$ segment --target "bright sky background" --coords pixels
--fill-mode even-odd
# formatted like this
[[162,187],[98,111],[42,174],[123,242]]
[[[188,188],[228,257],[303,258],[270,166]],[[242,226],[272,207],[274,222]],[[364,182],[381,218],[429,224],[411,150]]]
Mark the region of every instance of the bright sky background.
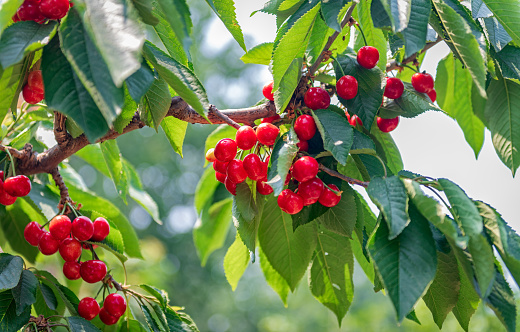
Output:
[[[402,118],[398,127],[392,134],[400,150],[406,169],[437,178],[444,177],[453,181],[463,188],[470,197],[486,202],[497,209],[508,223],[512,225],[516,230],[520,231],[520,207],[518,196],[520,189],[520,174],[514,179],[510,171],[499,159],[492,145],[490,133],[486,130],[485,143],[477,161],[475,159],[473,151],[466,142],[462,131],[454,120],[439,112],[427,112],[413,119]],[[251,12],[260,8],[264,1],[237,0],[236,4],[238,21],[246,35],[253,37],[254,44],[247,44],[248,49],[260,43],[274,41],[276,33],[275,16],[258,12],[250,18]],[[222,23],[216,17],[208,32],[207,41],[216,49],[229,42],[234,42]],[[448,47],[443,44],[439,44],[428,52],[421,68],[435,76],[437,62],[449,52]],[[272,79],[267,66],[263,66],[262,75],[266,81]]]

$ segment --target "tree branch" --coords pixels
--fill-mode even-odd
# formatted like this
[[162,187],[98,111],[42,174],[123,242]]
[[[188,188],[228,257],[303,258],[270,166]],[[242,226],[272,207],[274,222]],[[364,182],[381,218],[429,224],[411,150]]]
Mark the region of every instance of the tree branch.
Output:
[[395,60],[392,61],[387,64],[386,68],[386,72],[387,72],[401,68],[403,64],[404,65],[408,63],[412,62],[416,59],[418,55],[424,53],[431,48],[439,43],[444,39],[439,35],[436,40],[436,41],[426,43],[425,47],[419,52],[417,52],[406,58],[401,62],[400,63]]

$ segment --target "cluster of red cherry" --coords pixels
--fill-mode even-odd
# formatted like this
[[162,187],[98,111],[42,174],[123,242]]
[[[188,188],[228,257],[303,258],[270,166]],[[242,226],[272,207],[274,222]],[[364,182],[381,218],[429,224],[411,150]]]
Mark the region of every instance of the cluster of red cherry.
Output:
[[5,206],[14,204],[17,198],[17,197],[21,197],[26,196],[30,193],[31,189],[31,183],[29,178],[25,175],[21,175],[10,177],[4,180],[4,172],[0,170],[0,204],[5,205]]
[[112,325],[118,322],[119,318],[125,313],[127,306],[126,300],[122,295],[115,293],[110,293],[104,300],[103,305],[101,308],[96,300],[91,297],[85,297],[79,302],[78,309],[78,314],[87,320],[92,320],[99,314],[100,320],[106,325]]
[[35,104],[41,102],[44,98],[44,85],[41,70],[32,70],[28,75],[27,84],[23,87],[22,92],[23,97],[26,102],[30,104]]
[[12,19],[14,22],[23,21],[34,21],[38,23],[44,23],[46,19],[51,20],[58,20],[64,17],[68,13],[69,9],[74,4],[68,0],[25,0],[21,6],[18,9]]

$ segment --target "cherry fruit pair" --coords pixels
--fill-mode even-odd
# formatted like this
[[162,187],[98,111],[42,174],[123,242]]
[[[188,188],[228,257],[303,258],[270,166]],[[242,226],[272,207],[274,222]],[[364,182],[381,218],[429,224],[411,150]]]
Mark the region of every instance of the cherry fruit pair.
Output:
[[121,295],[113,292],[106,297],[101,308],[96,300],[91,297],[86,297],[81,300],[78,305],[78,314],[85,319],[90,321],[95,318],[98,314],[101,321],[106,325],[114,325],[126,311],[127,305],[125,298]]
[[58,20],[64,17],[68,13],[71,3],[67,0],[25,0],[21,6],[18,9],[16,13],[13,17],[13,22],[24,21],[34,21],[38,23],[43,23],[45,19]]

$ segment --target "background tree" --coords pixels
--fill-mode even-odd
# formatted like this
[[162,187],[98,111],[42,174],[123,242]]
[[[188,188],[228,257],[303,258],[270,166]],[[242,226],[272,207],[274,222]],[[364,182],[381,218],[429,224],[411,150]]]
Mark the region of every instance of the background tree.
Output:
[[[142,257],[136,234],[125,215],[109,201],[92,193],[87,186],[89,165],[114,181],[116,193],[126,204],[128,196],[139,203],[157,223],[161,221],[159,206],[143,189],[137,170],[121,154],[115,138],[146,126],[163,130],[174,150],[181,155],[187,123],[225,123],[208,136],[206,150],[223,137],[234,138],[238,122],[253,126],[255,120],[281,114],[275,122],[282,134],[272,148],[253,149],[264,158],[271,155],[268,180],[277,196],[284,188],[284,180],[292,163],[308,153],[319,161],[320,179],[342,191],[340,203],[328,209],[316,203],[291,216],[279,210],[275,195],[257,195],[254,180],[237,185],[237,195],[231,198],[214,178],[211,167],[205,170],[194,196],[200,222],[194,232],[195,246],[204,265],[212,252],[224,244],[231,216],[238,230],[237,238],[223,260],[227,278],[234,289],[249,262],[259,260],[267,281],[285,302],[289,291],[294,289],[310,264],[310,290],[315,297],[335,313],[340,323],[352,301],[354,256],[378,291],[385,287],[396,310],[398,320],[416,320],[414,306],[422,296],[439,328],[450,311],[465,330],[480,299],[489,306],[508,330],[516,329],[516,305],[499,263],[493,259],[493,246],[515,279],[518,236],[488,204],[471,200],[457,185],[446,179],[435,179],[402,170],[402,159],[385,126],[375,126],[376,118],[413,117],[428,110],[443,110],[458,121],[476,155],[482,146],[484,127],[489,128],[499,157],[514,173],[518,167],[518,73],[516,64],[519,30],[516,3],[428,1],[367,2],[283,1],[269,2],[260,10],[277,16],[278,33],[274,42],[256,46],[241,57],[244,63],[272,64],[274,102],[262,101],[248,109],[221,111],[209,104],[204,88],[194,73],[205,63],[189,50],[199,31],[190,19],[190,8],[183,1],[151,1],[77,1],[71,11],[60,1],[42,1],[39,5],[8,0],[2,7],[0,54],[2,95],[4,168],[6,176],[2,191],[10,193],[16,175],[33,175],[31,193],[2,208],[3,249],[24,256],[1,255],[2,329],[10,332],[26,325],[30,330],[67,325],[71,330],[105,328],[97,317],[92,324],[78,317],[78,282],[66,287],[39,266],[24,269],[36,259],[37,249],[24,242],[23,228],[32,220],[42,224],[59,214],[108,218],[112,233],[101,242],[86,238],[85,246],[109,262],[110,272],[103,280],[102,289],[114,288],[133,301],[118,325],[123,329],[196,330],[188,317],[169,306],[166,293],[149,286],[140,286],[147,296],[126,285],[126,273],[92,246],[97,244],[125,262],[128,257]],[[438,64],[436,79],[438,105],[416,85],[404,83],[402,94],[390,92],[390,81],[383,79],[385,71],[407,82],[427,50],[444,41],[453,52]],[[360,85],[353,99],[339,99],[338,105],[312,107],[313,99],[303,101],[311,86],[322,86],[331,96],[343,75],[353,75]],[[233,1],[208,2],[245,51],[244,37],[235,19]],[[317,134],[310,138],[308,151],[297,151],[303,137],[294,119],[305,114],[317,125]],[[380,58],[375,69],[365,61],[358,51],[364,44],[374,45]],[[381,212],[377,219],[364,200],[350,185],[363,187]],[[196,177],[184,173],[177,186],[188,193]],[[38,134],[52,129],[56,144],[48,149]],[[44,102],[38,110],[17,106],[20,91],[28,103]],[[347,121],[345,110],[361,119],[362,124]],[[40,93],[41,80],[35,79],[40,68],[46,93]],[[148,143],[140,156],[154,154]],[[137,139],[131,152],[138,151],[143,139]],[[171,186],[161,193],[176,197]],[[432,190],[437,200],[426,195],[422,189]],[[144,42],[146,24],[150,41]]]

